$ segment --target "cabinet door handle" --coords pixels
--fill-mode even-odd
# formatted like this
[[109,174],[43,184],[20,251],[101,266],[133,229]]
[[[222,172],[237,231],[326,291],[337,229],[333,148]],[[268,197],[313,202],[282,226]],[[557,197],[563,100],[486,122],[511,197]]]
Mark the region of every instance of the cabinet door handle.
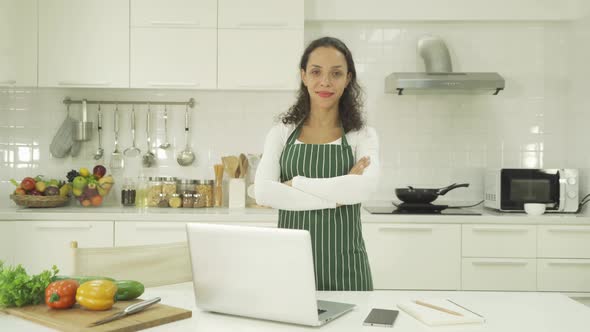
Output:
[[196,87],[200,86],[200,84],[195,82],[149,82],[147,83],[151,86],[170,86],[168,87],[181,86],[186,87],[191,86]]
[[247,27],[251,28],[262,27],[271,27],[275,28],[280,27],[284,27],[288,26],[288,22],[272,22],[268,21],[270,22],[241,22],[236,25],[239,27]]
[[287,84],[283,83],[281,84],[266,85],[246,84],[238,84],[239,89],[240,88],[255,89],[269,89],[286,88],[287,86]]
[[185,224],[181,224],[183,225],[137,225],[136,228],[138,230],[150,231],[171,230],[185,230],[186,227]]
[[547,230],[548,232],[557,233],[588,233],[590,232],[590,228],[582,228],[584,229],[576,228],[551,228]]
[[528,262],[518,261],[514,261],[506,260],[504,261],[474,261],[473,260],[472,265],[478,266],[498,266],[502,265],[515,266],[523,266],[528,265]]
[[4,81],[0,81],[0,85],[12,85],[16,84],[17,81],[15,80],[6,80]]
[[547,263],[548,265],[557,266],[590,266],[590,261],[585,261],[575,262],[571,261],[565,262],[552,261]]
[[471,229],[475,232],[505,232],[520,233],[524,233],[529,231],[531,229],[523,228],[512,228],[492,227],[474,227]]
[[389,232],[394,231],[400,231],[421,232],[432,232],[434,228],[427,226],[388,226],[386,227],[381,227],[380,226],[379,231]]
[[200,26],[200,22],[198,21],[166,21],[154,20],[150,22],[150,24],[156,26],[179,26],[177,27],[186,26]]
[[108,86],[112,84],[111,82],[102,81],[96,82],[91,82],[73,81],[59,81],[58,84],[64,86],[77,86],[81,85],[90,86]]
[[44,230],[49,230],[54,229],[65,230],[69,229],[70,230],[87,230],[92,229],[92,225],[40,225],[35,227],[37,228],[35,229]]

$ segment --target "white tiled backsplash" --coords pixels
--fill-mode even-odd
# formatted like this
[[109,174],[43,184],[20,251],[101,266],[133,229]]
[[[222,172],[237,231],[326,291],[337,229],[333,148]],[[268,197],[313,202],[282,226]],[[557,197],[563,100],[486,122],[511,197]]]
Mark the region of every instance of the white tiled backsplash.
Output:
[[[382,182],[372,199],[392,199],[394,188],[405,185],[440,187],[456,182],[469,182],[471,187],[453,191],[446,195],[447,200],[481,200],[483,189],[483,170],[487,167],[567,167],[588,168],[590,159],[584,149],[588,136],[588,122],[586,80],[590,73],[585,59],[590,58],[590,48],[576,41],[587,36],[588,23],[514,22],[382,23],[363,23],[307,22],[305,29],[306,41],[325,35],[337,36],[348,45],[354,56],[360,81],[366,93],[365,107],[368,124],[376,128],[381,140]],[[192,167],[179,167],[176,162],[176,153],[184,148],[183,107],[170,107],[169,134],[172,147],[168,150],[157,149],[159,168],[142,169],[139,158],[128,161],[124,174],[115,174],[120,183],[123,176],[150,175],[175,176],[190,178],[213,178],[212,166],[224,155],[262,152],[264,137],[278,114],[285,111],[294,101],[295,92],[245,92],[223,91],[82,89],[31,89],[11,88],[0,90],[0,159],[1,175],[0,192],[7,194],[13,189],[8,179],[40,174],[63,178],[69,169],[96,165],[92,156],[97,147],[96,131],[92,142],[85,143],[79,157],[56,159],[49,154],[49,143],[67,113],[62,101],[67,96],[73,99],[134,100],[162,100],[181,101],[195,98],[199,104],[192,112],[192,146],[198,158]],[[498,71],[506,80],[506,89],[497,96],[398,96],[384,93],[384,77],[395,71],[424,71],[423,61],[416,53],[416,43],[419,37],[429,33],[439,35],[448,43],[455,71]],[[113,106],[102,106],[104,117],[103,141],[107,166],[113,147]],[[131,144],[129,106],[121,106],[121,131],[120,144],[124,149]],[[145,152],[145,106],[137,107],[138,145]],[[152,106],[157,120],[154,125],[156,146],[163,138],[162,106]],[[89,105],[90,119],[96,122],[96,105]],[[71,116],[80,118],[80,105],[71,107]],[[0,206],[13,206],[8,199],[0,199]]]

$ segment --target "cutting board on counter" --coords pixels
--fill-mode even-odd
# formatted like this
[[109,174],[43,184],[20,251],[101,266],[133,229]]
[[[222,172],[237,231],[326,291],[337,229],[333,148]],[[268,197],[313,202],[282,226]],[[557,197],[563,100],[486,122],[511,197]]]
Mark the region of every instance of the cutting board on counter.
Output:
[[89,324],[96,321],[111,315],[140,300],[133,301],[123,301],[115,303],[112,309],[105,311],[93,311],[85,310],[77,304],[72,309],[60,310],[50,309],[45,304],[18,308],[12,308],[0,309],[4,312],[11,315],[26,319],[39,324],[65,332],[76,332],[80,331],[99,332],[129,332],[136,331],[192,317],[192,311],[162,304],[156,304],[136,314],[132,315],[101,325],[93,327],[88,327]]

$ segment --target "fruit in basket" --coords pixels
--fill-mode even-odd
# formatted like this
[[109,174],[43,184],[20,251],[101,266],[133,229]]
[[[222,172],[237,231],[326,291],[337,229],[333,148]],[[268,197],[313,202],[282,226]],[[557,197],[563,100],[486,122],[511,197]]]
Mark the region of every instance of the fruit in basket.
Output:
[[30,177],[26,177],[21,181],[20,186],[20,187],[26,191],[27,191],[35,189],[35,185],[36,183],[35,179],[34,179]]
[[56,196],[60,195],[60,189],[54,186],[49,186],[51,187],[47,187],[47,188],[44,193],[45,193],[45,196]]
[[98,165],[93,168],[93,174],[96,179],[100,179],[105,176],[106,172],[106,168],[105,167],[101,165]]
[[35,184],[35,188],[37,191],[42,193],[45,192],[46,188],[47,188],[47,184],[43,181],[37,181]]
[[98,206],[102,205],[104,198],[110,191],[114,183],[113,177],[110,175],[106,175],[106,169],[103,165],[98,165],[93,168],[93,174],[90,173],[87,168],[82,168],[78,171],[72,169],[67,175],[73,194],[83,207],[94,206]]
[[85,176],[80,175],[76,177],[75,177],[73,181],[73,188],[77,189],[81,189],[85,187],[88,183],[88,181]]

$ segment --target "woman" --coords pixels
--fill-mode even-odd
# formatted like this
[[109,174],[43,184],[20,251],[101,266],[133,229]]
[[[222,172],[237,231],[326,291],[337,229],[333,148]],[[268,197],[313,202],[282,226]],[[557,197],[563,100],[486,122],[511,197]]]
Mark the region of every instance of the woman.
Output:
[[335,38],[325,37],[311,42],[304,52],[300,62],[301,83],[297,101],[282,117],[282,122],[271,129],[266,138],[263,156],[256,173],[255,195],[258,204],[279,208],[279,228],[304,229],[310,232],[315,265],[316,286],[318,290],[353,290],[364,291],[373,289],[371,273],[362,235],[360,216],[360,202],[367,199],[376,186],[379,167],[378,139],[375,130],[364,125],[361,115],[361,90],[358,84],[352,55],[344,43]]

